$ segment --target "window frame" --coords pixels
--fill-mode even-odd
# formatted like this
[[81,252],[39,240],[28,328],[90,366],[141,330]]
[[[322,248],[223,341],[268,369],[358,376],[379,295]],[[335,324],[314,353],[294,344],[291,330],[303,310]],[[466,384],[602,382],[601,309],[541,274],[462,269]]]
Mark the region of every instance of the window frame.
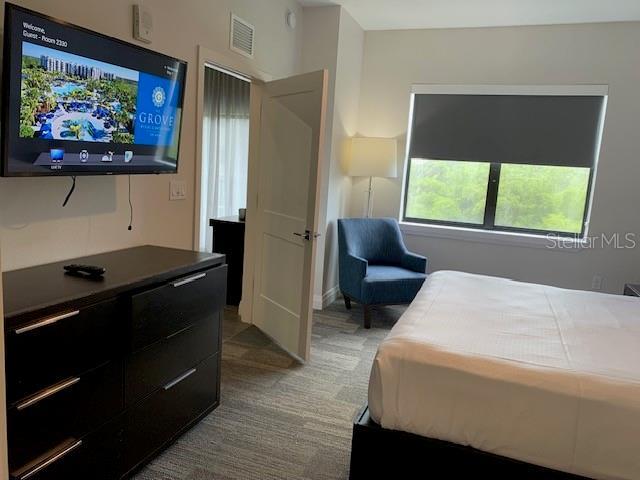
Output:
[[[410,103],[401,198],[399,217],[400,223],[410,223],[416,225],[454,227],[492,233],[524,234],[528,236],[558,237],[582,240],[587,236],[593,201],[593,192],[599,160],[608,96],[608,85],[544,86],[475,85],[412,85],[410,96]],[[590,169],[580,233],[495,225],[495,220],[502,162],[490,162],[483,224],[427,219],[406,216],[408,197],[408,188],[411,169],[411,137],[415,96],[421,94],[515,95],[573,95],[604,96],[603,110],[597,132],[597,150],[594,163]]]

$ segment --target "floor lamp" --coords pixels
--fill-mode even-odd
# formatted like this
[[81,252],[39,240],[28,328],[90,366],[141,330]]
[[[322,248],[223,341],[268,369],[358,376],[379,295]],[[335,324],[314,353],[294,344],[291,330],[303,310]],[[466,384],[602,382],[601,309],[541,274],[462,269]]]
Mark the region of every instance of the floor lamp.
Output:
[[368,218],[372,216],[373,206],[373,177],[393,178],[397,178],[397,143],[395,139],[389,138],[355,137],[351,141],[351,157],[348,170],[349,175],[355,177],[369,177],[369,184],[366,193],[367,200],[364,215]]

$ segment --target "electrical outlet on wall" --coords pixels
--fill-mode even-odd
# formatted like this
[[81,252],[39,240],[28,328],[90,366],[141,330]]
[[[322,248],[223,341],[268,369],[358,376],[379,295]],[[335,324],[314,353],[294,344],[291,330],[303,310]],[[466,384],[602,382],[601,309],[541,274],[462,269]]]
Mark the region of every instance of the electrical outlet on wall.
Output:
[[170,200],[182,200],[186,199],[186,182],[182,180],[170,180]]
[[603,290],[602,289],[602,284],[603,280],[602,276],[598,275],[594,275],[592,279],[592,290],[597,291]]

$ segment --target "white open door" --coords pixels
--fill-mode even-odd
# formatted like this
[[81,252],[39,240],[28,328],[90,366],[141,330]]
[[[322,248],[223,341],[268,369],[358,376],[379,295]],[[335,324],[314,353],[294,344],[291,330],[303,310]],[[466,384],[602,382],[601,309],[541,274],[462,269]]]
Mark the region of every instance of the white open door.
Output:
[[255,249],[255,266],[253,278],[252,322],[294,357],[303,360],[309,359],[312,321],[312,303],[315,257],[315,240],[318,224],[319,161],[323,144],[327,81],[327,71],[320,71],[261,84],[260,119],[251,119],[251,129],[259,127],[259,134],[251,135],[250,150],[254,149],[258,166],[256,222],[255,238],[251,239]]

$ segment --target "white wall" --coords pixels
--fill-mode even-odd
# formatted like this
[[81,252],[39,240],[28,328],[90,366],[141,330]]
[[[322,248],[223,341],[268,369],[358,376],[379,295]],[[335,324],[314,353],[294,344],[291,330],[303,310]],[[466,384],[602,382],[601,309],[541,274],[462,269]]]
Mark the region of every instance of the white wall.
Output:
[[317,241],[314,286],[314,309],[322,308],[324,259],[326,247],[327,215],[327,199],[329,195],[329,184],[333,137],[331,133],[333,129],[336,77],[338,43],[341,7],[337,6],[304,8],[304,26],[300,65],[303,72],[309,72],[327,68],[329,75],[325,124],[324,157],[320,158],[319,169],[322,202],[319,208],[319,223],[318,228],[321,235]]
[[328,69],[330,81],[327,112],[325,157],[322,161],[322,177],[323,203],[321,207],[321,236],[318,242],[314,298],[314,309],[334,301],[338,289],[337,257],[338,253],[336,219],[347,215],[350,203],[351,178],[345,175],[344,165],[348,151],[349,138],[357,134],[357,127],[364,40],[364,31],[345,9],[338,6],[304,8],[305,27],[301,66],[305,70]]
[[[6,270],[146,243],[192,249],[193,240],[196,134],[196,108],[197,46],[202,45],[212,50],[234,55],[228,48],[229,16],[232,11],[255,25],[256,29],[255,67],[278,78],[298,73],[299,66],[302,25],[292,31],[285,26],[285,13],[288,7],[302,17],[302,10],[295,0],[190,0],[186,2],[171,0],[155,0],[146,3],[152,9],[154,24],[154,41],[148,48],[186,60],[188,69],[178,175],[132,176],[132,192],[134,207],[134,230],[128,231],[127,177],[79,177],[76,191],[65,209],[60,207],[70,183],[68,178],[52,178],[0,179],[0,235],[2,239],[2,265]],[[23,0],[15,3],[132,43],[132,0],[88,0],[80,1],[58,0]],[[169,202],[169,181],[173,178],[185,179],[188,187],[187,200]]]
[[[640,187],[640,148],[637,141],[640,112],[640,62],[636,61],[640,40],[640,23],[598,24],[499,28],[396,31],[371,31],[366,33],[359,115],[359,133],[366,136],[398,136],[403,153],[408,117],[409,94],[411,83],[481,84],[609,84],[610,92],[606,121],[594,198],[590,234],[640,232]],[[506,246],[450,239],[421,237],[406,235],[409,247],[430,257],[430,270],[455,269],[496,275],[575,288],[590,289],[593,274],[603,275],[605,290],[620,293],[624,282],[640,278],[638,248],[631,250],[598,249],[576,253],[559,252],[541,248]],[[402,178],[395,180],[375,179],[374,215],[398,217]],[[357,180],[352,191],[351,214],[358,216],[362,210],[365,180]]]
[[346,175],[346,166],[350,149],[350,138],[358,133],[358,119],[362,66],[364,51],[364,31],[345,9],[341,9],[337,58],[334,113],[333,120],[331,162],[329,178],[329,194],[327,200],[327,215],[325,237],[325,248],[323,274],[323,299],[325,305],[334,300],[338,289],[338,256],[337,219],[348,215],[351,198],[352,179]]

